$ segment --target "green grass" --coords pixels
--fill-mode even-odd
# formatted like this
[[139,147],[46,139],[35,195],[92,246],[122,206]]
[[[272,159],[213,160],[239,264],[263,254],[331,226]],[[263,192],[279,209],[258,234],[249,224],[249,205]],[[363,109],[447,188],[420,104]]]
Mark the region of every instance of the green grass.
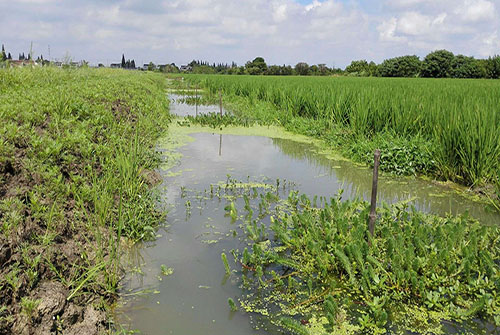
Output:
[[[369,163],[375,146],[383,148],[382,170],[403,174],[425,174],[471,186],[499,183],[500,163],[500,81],[488,80],[419,79],[369,78],[218,76],[191,75],[186,77],[189,82],[202,84],[215,102],[220,88],[224,92],[225,102],[240,98],[246,100],[246,107],[234,110],[246,123],[250,118],[260,123],[272,123],[281,125],[290,130],[303,134],[321,138],[341,148],[345,154],[360,162]],[[272,106],[262,107],[262,101]]]
[[164,133],[169,121],[168,103],[165,97],[165,79],[160,75],[135,72],[88,69],[23,68],[24,69],[0,69],[0,243],[7,252],[0,274],[0,293],[5,310],[0,321],[0,331],[7,329],[20,317],[19,310],[28,311],[36,307],[26,303],[34,300],[32,295],[40,283],[46,281],[58,281],[64,285],[68,304],[85,305],[92,303],[99,309],[113,301],[121,277],[120,260],[120,246],[124,238],[134,241],[154,238],[161,214],[156,210],[151,178],[152,171],[158,166],[159,158],[154,149],[157,138]]

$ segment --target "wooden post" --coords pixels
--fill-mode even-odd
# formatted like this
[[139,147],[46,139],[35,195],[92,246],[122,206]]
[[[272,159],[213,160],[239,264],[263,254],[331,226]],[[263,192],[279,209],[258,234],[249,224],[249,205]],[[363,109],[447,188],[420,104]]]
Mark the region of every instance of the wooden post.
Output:
[[372,237],[374,236],[375,225],[376,217],[377,192],[378,184],[378,172],[380,160],[380,150],[376,149],[374,155],[374,162],[373,179],[372,186],[371,203],[371,207],[369,217],[369,224],[368,222],[369,231]]
[[219,95],[220,111],[220,115],[222,118],[223,114],[222,99],[222,92],[223,91],[219,90]]
[[195,102],[196,118],[198,115],[198,103],[197,105],[198,99],[198,95],[197,93],[198,87],[196,84],[195,93]]
[[221,156],[222,141],[222,134],[220,134],[219,150],[219,156]]

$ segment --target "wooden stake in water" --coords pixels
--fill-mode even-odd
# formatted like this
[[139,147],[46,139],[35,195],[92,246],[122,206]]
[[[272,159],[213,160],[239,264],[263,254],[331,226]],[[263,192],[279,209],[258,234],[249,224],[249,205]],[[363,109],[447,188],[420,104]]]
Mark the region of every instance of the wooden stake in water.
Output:
[[219,90],[219,97],[220,111],[220,115],[222,118],[223,114],[222,101],[222,92],[223,91]]
[[376,217],[377,192],[378,184],[378,172],[380,160],[380,150],[376,149],[374,155],[374,162],[373,179],[372,186],[371,203],[371,207],[369,217],[369,224],[368,222],[369,231],[372,237],[374,236],[375,225]]
[[219,150],[219,156],[221,156],[222,141],[222,134],[220,134]]
[[198,115],[198,103],[197,105],[198,100],[198,96],[197,92],[198,90],[198,86],[196,86],[195,91],[195,102],[196,118]]

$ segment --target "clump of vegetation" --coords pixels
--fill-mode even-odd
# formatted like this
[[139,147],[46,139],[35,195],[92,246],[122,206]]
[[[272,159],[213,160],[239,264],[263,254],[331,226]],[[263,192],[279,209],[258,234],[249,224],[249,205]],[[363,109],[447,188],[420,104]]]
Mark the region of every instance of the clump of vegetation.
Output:
[[[161,215],[155,208],[155,198],[150,187],[156,182],[152,171],[159,163],[159,155],[154,152],[155,141],[164,131],[169,120],[168,103],[165,98],[165,79],[159,75],[99,69],[60,69],[46,67],[8,69],[0,70],[0,263],[0,295],[3,299],[0,320],[0,333],[22,332],[37,333],[42,329],[71,328],[78,319],[64,312],[74,307],[83,315],[82,306],[95,309],[97,316],[95,327],[105,327],[105,306],[114,300],[121,275],[120,262],[120,247],[123,238],[137,240],[153,238]],[[20,319],[22,314],[35,315],[38,298],[44,301],[59,301],[56,306],[44,306],[44,310],[55,315],[39,315],[26,324]]]
[[[466,216],[442,218],[417,212],[401,204],[381,207],[374,237],[369,234],[367,223],[369,208],[367,203],[355,200],[341,201],[340,197],[328,200],[323,198],[318,201],[292,191],[285,204],[279,201],[275,207],[269,205],[276,200],[268,200],[265,212],[269,217],[271,225],[259,234],[245,228],[255,226],[255,220],[247,217],[242,229],[247,231],[249,248],[238,254],[243,285],[248,288],[260,292],[252,305],[276,312],[276,323],[297,333],[307,333],[307,319],[301,324],[289,317],[307,315],[326,320],[320,324],[327,331],[350,326],[358,331],[378,333],[393,329],[410,330],[425,333],[431,329],[439,328],[440,321],[449,320],[461,322],[477,318],[496,324],[500,310],[500,228],[483,225]],[[417,309],[431,322],[428,326],[404,320],[412,320]]]

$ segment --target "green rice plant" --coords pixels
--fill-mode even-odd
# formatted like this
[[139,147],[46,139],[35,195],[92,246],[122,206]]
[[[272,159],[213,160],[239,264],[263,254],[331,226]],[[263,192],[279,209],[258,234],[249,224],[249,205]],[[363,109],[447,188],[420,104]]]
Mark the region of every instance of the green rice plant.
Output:
[[[381,169],[399,174],[426,174],[459,182],[471,186],[487,183],[498,184],[497,178],[500,155],[500,117],[496,110],[500,102],[499,85],[498,81],[441,79],[437,80],[410,78],[363,78],[222,76],[190,75],[186,79],[205,87],[208,99],[216,100],[218,92],[222,88],[227,101],[235,100],[231,124],[273,123],[292,131],[324,139],[339,146],[345,154],[359,161],[370,164],[374,146],[380,146],[383,154]],[[207,122],[200,119],[192,122]],[[259,107],[255,108],[256,103],[261,103]]]

